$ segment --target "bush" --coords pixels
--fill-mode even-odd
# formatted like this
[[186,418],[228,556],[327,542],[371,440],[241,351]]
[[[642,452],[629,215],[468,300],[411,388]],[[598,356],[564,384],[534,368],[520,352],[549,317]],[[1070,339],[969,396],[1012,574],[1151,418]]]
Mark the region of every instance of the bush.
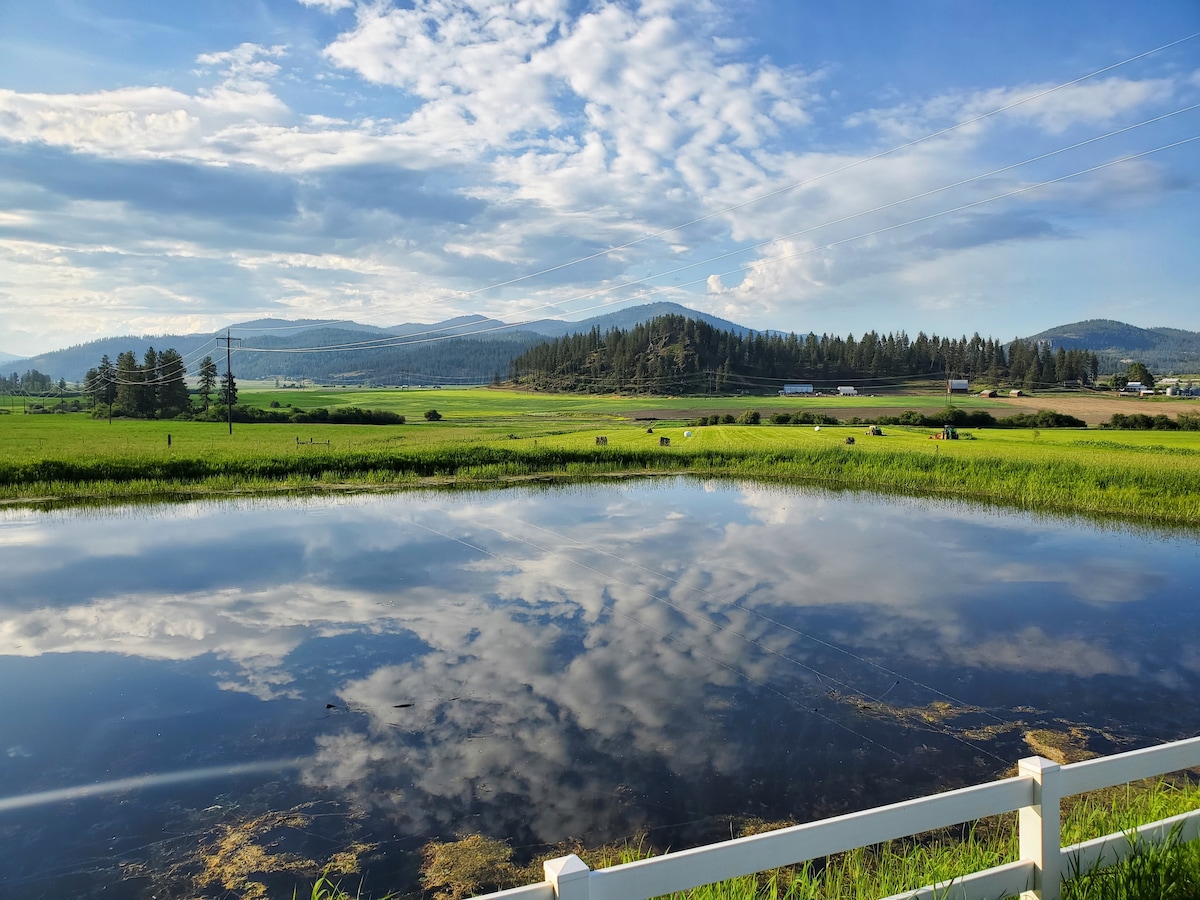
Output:
[[[233,411],[233,420],[240,423],[305,424],[351,424],[374,425],[405,425],[405,417],[389,411],[361,409],[356,407],[349,407],[330,410],[326,408],[315,408],[307,411],[299,408],[285,409],[281,408],[265,409],[235,404]],[[213,405],[208,409],[194,414],[195,420],[212,422],[225,421],[229,415],[225,407]]]
[[432,422],[439,421],[444,417],[435,409],[430,409],[424,412],[424,420]]
[[1102,428],[1126,430],[1157,430],[1172,431],[1176,430],[1195,431],[1200,430],[1200,413],[1185,412],[1177,415],[1174,420],[1164,414],[1159,414],[1152,417],[1145,414],[1114,414],[1108,422],[1101,425]]
[[982,410],[968,412],[955,406],[929,413],[923,414],[914,410],[907,410],[896,416],[880,416],[875,419],[875,424],[884,425],[900,425],[926,427],[941,427],[949,424],[958,427],[993,427],[998,424],[996,420],[989,412]]
[[776,425],[787,425],[792,423],[792,415],[785,413],[775,413],[770,416],[770,423]]
[[750,409],[743,412],[737,419],[737,424],[752,425],[758,425],[761,421],[761,415],[758,409]]
[[1003,418],[995,422],[998,427],[1007,428],[1081,428],[1086,427],[1086,422],[1076,417],[1047,410],[1040,410],[1036,413],[1021,413]]

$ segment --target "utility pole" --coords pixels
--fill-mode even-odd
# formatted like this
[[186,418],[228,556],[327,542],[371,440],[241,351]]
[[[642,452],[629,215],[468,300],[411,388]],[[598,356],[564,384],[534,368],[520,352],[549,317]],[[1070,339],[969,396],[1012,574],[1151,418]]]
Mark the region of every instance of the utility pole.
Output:
[[227,394],[226,398],[227,404],[228,424],[229,434],[232,435],[232,430],[233,418],[232,414],[233,404],[233,395],[234,381],[231,368],[231,344],[232,340],[240,340],[231,338],[231,329],[227,329],[227,335],[225,339],[227,354]]

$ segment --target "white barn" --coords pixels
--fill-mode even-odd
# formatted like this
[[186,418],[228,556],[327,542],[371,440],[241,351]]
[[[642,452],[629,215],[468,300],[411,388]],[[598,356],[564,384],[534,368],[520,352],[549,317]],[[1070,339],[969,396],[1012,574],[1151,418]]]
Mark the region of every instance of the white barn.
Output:
[[814,386],[811,384],[785,384],[782,391],[779,392],[781,396],[810,395],[814,393]]

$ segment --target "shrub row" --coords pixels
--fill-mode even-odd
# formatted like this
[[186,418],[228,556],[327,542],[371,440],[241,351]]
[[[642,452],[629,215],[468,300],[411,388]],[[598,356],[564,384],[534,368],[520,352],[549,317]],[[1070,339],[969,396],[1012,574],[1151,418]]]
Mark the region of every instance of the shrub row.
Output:
[[1145,414],[1114,414],[1108,422],[1101,424],[1101,428],[1129,430],[1200,431],[1200,413],[1190,412],[1185,412],[1177,415],[1174,420],[1164,414],[1152,416]]

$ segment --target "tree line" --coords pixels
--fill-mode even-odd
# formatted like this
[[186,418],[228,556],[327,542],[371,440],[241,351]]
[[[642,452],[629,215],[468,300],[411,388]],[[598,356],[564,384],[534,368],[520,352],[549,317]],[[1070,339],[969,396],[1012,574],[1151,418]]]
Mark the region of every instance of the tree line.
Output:
[[[28,369],[23,376],[14,371],[10,376],[0,375],[0,393],[7,394],[18,394],[43,395],[53,392],[56,386],[54,380],[49,376],[35,369]],[[65,390],[66,386],[65,380],[60,379],[57,385],[60,391]]]
[[752,332],[743,335],[678,315],[667,315],[627,329],[614,328],[601,335],[599,328],[550,340],[514,358],[509,375],[514,383],[541,390],[593,392],[700,393],[777,388],[785,381],[805,380],[819,382],[884,380],[926,376],[981,379],[993,384],[1011,383],[1031,389],[1066,382],[1095,385],[1099,373],[1097,354],[1086,350],[1051,349],[1048,344],[1016,339],[1006,349],[1002,342],[976,334],[955,339],[936,335],[868,331],[860,337]]
[[98,365],[88,370],[84,381],[83,392],[91,401],[97,415],[155,419],[162,418],[190,417],[212,411],[214,398],[218,407],[226,408],[237,403],[237,386],[232,372],[227,370],[218,382],[218,368],[210,356],[206,356],[199,364],[196,396],[200,407],[194,406],[186,379],[187,372],[183,358],[173,348],[157,352],[150,346],[140,362],[132,351],[119,352],[115,364],[106,353]]

